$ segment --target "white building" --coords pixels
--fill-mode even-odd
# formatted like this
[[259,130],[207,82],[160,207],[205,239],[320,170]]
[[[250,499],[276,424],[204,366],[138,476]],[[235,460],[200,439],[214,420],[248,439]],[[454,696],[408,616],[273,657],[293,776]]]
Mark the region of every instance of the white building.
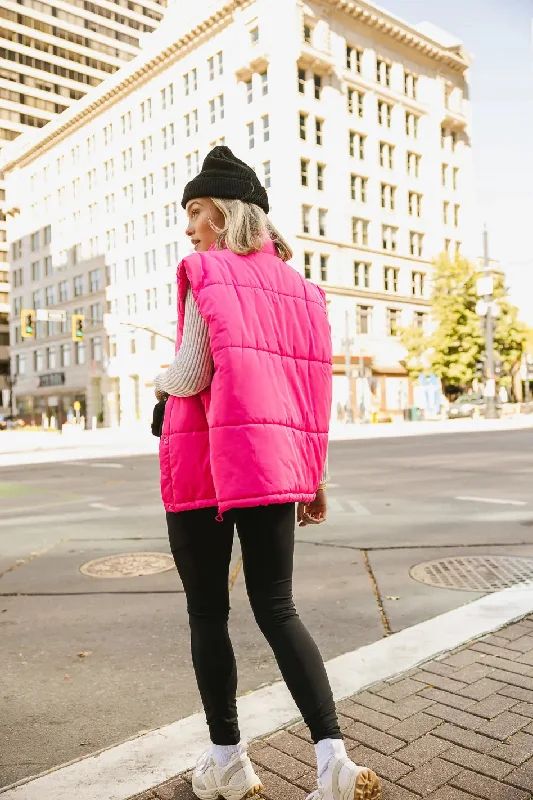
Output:
[[[16,399],[24,413],[64,411],[77,399],[89,418],[100,414],[107,424],[149,419],[153,403],[152,377],[173,354],[172,343],[147,331],[134,330],[128,322],[172,337],[175,331],[175,271],[178,260],[189,251],[180,201],[184,183],[197,172],[210,146],[224,142],[254,167],[269,189],[273,221],[294,246],[294,266],[324,286],[328,296],[334,347],[334,411],[347,402],[345,343],[347,322],[354,368],[364,359],[374,408],[400,412],[410,399],[397,330],[414,322],[425,326],[432,259],[445,249],[470,251],[472,171],[467,73],[469,62],[459,42],[431,26],[419,30],[365,2],[283,0],[238,0],[230,5],[204,0],[182,10],[149,39],[149,49],[48,126],[37,139],[19,138],[5,168],[8,184],[9,234],[13,258],[12,358],[17,376]],[[19,309],[34,307],[84,313],[87,321],[85,342],[72,344],[68,332],[57,323],[38,324],[38,339],[21,342]]]
[[[0,11],[0,151],[29,127],[40,129],[59,113],[69,108],[123,64],[135,58],[146,35],[155,30],[163,16],[168,0],[146,0],[141,4],[129,0],[49,2],[38,0],[2,0]],[[5,188],[0,175],[0,409],[9,366],[8,339],[9,282],[6,239]]]

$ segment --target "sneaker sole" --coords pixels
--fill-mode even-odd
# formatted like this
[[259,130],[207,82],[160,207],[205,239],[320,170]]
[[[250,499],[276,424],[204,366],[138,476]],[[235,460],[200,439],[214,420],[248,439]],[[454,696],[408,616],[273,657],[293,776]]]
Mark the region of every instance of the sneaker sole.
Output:
[[366,769],[361,771],[357,777],[354,792],[354,800],[381,800],[382,796],[382,788],[381,781],[375,773],[372,770]]
[[245,794],[241,800],[248,800],[248,798],[251,798],[259,794],[264,790],[264,786],[262,784],[258,784],[252,788]]
[[[198,799],[203,800],[224,800],[224,795],[216,793],[204,792],[198,789],[193,786],[193,792]],[[259,794],[264,790],[264,786],[259,783],[250,789],[243,795],[238,798],[238,800],[247,800]],[[237,800],[237,797],[234,799]]]

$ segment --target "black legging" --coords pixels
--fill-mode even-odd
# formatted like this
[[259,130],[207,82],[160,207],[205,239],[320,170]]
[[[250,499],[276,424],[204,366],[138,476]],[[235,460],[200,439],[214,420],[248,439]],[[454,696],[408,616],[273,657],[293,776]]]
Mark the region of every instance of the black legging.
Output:
[[240,741],[236,702],[237,668],[228,630],[229,602],[229,573],[235,524],[240,538],[247,591],[256,621],[271,646],[284,679],[316,743],[326,738],[342,738],[329,682],[318,648],[296,613],[292,593],[292,582],[295,527],[295,507],[293,503],[236,510],[225,514],[222,522],[216,522],[217,510],[213,508],[167,514],[170,547],[186,593],[190,625],[193,664],[213,744],[234,745]]

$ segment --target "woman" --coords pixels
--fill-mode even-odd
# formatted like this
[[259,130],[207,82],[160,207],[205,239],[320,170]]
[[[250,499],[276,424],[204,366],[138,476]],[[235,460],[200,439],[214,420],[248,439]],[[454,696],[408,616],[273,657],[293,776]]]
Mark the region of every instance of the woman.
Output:
[[173,365],[154,380],[158,399],[168,396],[160,448],[161,480],[171,549],[186,592],[190,624],[193,662],[213,746],[200,759],[193,774],[193,791],[202,800],[242,800],[262,790],[239,734],[236,705],[237,671],[228,631],[229,600],[228,577],[235,526],[240,538],[247,591],[257,623],[274,651],[280,670],[317,746],[318,789],[313,799],[379,800],[381,784],[373,772],[351,763],[345,749],[326,672],[317,647],[297,615],[292,598],[293,553],[296,516],[301,526],[322,523],[326,517],[325,470],[331,397],[331,340],[323,292],[286,264],[292,251],[268,220],[268,197],[253,171],[226,147],[215,147],[206,158],[202,170],[185,188],[182,204],[189,218],[187,232],[196,253],[186,257],[178,266],[178,321],[177,354]]

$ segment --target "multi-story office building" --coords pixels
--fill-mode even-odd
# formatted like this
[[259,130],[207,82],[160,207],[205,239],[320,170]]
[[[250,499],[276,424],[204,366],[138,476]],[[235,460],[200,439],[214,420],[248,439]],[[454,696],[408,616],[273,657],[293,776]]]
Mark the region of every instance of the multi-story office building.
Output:
[[[12,333],[17,402],[23,411],[52,411],[80,400],[89,418],[100,413],[106,422],[149,418],[152,409],[152,377],[172,356],[172,344],[153,332],[173,336],[175,325],[175,267],[189,248],[184,236],[185,216],[179,204],[184,183],[200,169],[203,156],[216,143],[225,142],[254,167],[270,192],[273,221],[294,246],[293,266],[324,287],[328,297],[334,349],[334,412],[347,402],[346,351],[349,346],[354,374],[362,361],[367,372],[367,406],[399,412],[408,403],[408,385],[398,333],[403,325],[426,326],[432,259],[443,250],[469,252],[472,219],[470,130],[467,73],[469,63],[460,43],[437,29],[413,27],[364,2],[276,0],[239,0],[231,5],[205,0],[179,14],[150,39],[150,48],[33,139],[19,139],[5,168],[8,182],[9,229],[14,273]],[[84,343],[72,343],[67,328],[39,323],[36,340],[20,341],[19,309],[36,307],[85,313],[87,324]]]
[[[69,108],[103,80],[137,55],[145,36],[156,29],[167,5],[167,0],[145,0],[141,3],[122,0],[100,1],[72,0],[45,2],[38,0],[2,0],[0,11],[0,151],[29,127],[40,129],[57,115]],[[8,258],[6,243],[5,188],[0,174],[0,391],[5,388],[5,381],[8,370],[7,343],[3,341],[8,331],[5,303],[1,295],[9,290],[8,281],[3,272],[7,270]]]

